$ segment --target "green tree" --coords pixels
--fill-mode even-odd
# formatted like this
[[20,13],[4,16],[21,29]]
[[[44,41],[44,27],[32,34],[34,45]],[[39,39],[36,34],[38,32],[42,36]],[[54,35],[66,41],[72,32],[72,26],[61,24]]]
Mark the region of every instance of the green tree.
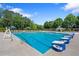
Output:
[[27,27],[31,27],[31,24],[34,22],[32,21],[28,18],[27,17],[23,17],[24,25],[25,29]]
[[49,21],[49,26],[50,24],[49,28],[52,28],[54,23],[54,21]]
[[2,21],[4,26],[6,27],[11,26],[12,22],[12,17],[13,19],[12,14],[13,12],[12,11],[4,10],[3,13],[3,20]]
[[33,30],[37,30],[37,25],[32,23],[31,26],[32,31]]
[[76,26],[74,27],[79,28],[79,16],[77,16],[76,25]]
[[16,13],[13,18],[12,26],[14,26],[18,29],[23,29],[24,27],[24,22],[22,18],[22,15],[21,15],[17,13]]
[[52,28],[57,28],[57,27],[62,25],[63,21],[61,18],[57,18],[54,22]]
[[62,25],[62,27],[67,28],[73,28],[75,25],[75,23],[77,19],[73,14],[70,14],[66,16]]
[[44,28],[49,28],[49,24],[47,20],[44,24]]
[[44,28],[48,29],[52,27],[53,23],[53,21],[48,21],[50,22],[46,21],[44,24]]
[[[0,19],[0,24],[1,26],[6,27],[7,26],[7,27],[13,26],[16,27],[16,29],[24,29],[24,28],[29,27],[31,28],[32,25],[31,25],[33,22],[31,21],[32,20],[26,17],[24,17],[21,14],[18,13],[14,13],[15,12],[9,11],[9,10],[3,10],[3,11],[0,11],[0,17],[1,19]],[[2,10],[1,8],[0,10]],[[2,16],[3,16],[3,17]],[[2,18],[1,17],[2,17]]]
[[37,29],[39,30],[43,30],[44,29],[42,25],[37,25]]

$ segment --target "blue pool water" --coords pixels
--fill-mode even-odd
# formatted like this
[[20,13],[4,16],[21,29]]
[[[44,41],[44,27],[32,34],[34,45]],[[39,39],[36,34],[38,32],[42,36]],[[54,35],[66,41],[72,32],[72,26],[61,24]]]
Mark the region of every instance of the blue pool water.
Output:
[[47,52],[51,47],[52,46],[51,42],[52,44],[52,41],[59,40],[61,40],[61,36],[62,38],[65,34],[58,33],[44,32],[18,32],[13,34],[15,35],[25,42],[27,43],[34,48],[40,52],[43,53]]

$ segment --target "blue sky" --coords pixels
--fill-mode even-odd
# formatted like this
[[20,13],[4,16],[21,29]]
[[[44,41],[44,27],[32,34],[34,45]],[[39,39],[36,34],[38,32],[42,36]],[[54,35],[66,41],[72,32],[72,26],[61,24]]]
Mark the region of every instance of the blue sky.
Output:
[[26,16],[32,20],[36,23],[41,25],[42,24],[46,21],[49,21],[52,20],[50,21],[54,20],[59,17],[63,19],[64,19],[64,17],[70,13],[72,13],[77,14],[79,11],[79,4],[75,4],[61,3],[13,3],[15,4],[11,3],[9,4],[0,4],[0,8],[4,8],[9,10],[12,11],[17,12],[23,15],[24,16]]

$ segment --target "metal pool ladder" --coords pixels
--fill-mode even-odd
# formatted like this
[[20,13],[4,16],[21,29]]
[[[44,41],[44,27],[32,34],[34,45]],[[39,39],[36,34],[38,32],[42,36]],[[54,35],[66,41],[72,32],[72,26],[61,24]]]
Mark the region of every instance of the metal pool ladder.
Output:
[[11,34],[10,28],[5,27],[7,28],[6,29],[4,33],[3,40],[7,39],[11,39],[11,41],[13,41],[12,36],[12,32]]

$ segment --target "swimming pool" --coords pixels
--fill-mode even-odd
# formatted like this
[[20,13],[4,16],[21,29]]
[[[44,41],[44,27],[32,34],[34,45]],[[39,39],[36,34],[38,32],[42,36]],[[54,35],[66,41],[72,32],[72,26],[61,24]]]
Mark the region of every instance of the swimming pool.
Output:
[[59,33],[45,32],[18,32],[13,34],[15,35],[25,42],[29,44],[31,46],[40,52],[43,53],[47,52],[51,47],[52,46],[51,42],[52,44],[52,41],[59,40],[61,40],[61,37],[64,37],[65,34]]

